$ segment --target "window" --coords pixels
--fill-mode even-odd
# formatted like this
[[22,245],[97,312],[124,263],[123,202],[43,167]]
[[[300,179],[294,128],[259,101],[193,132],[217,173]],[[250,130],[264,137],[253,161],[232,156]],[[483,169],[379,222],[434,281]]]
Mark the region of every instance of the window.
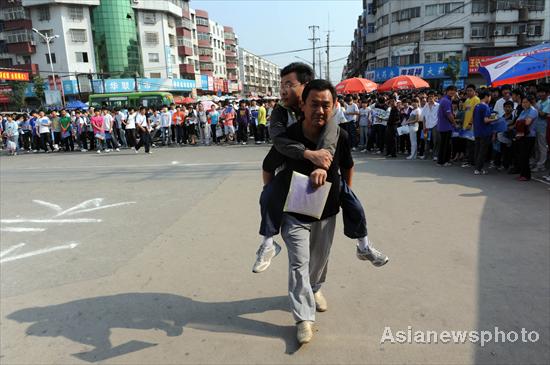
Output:
[[536,21],[532,22],[529,22],[527,26],[527,30],[528,36],[534,36],[538,37],[542,36],[543,25],[543,21]]
[[199,47],[198,49],[198,53],[199,55],[208,56],[212,56],[213,52],[212,49],[203,47]]
[[50,55],[48,54],[44,55],[46,56],[46,60],[47,64],[54,63],[55,65],[56,61],[56,58],[55,53],[51,53],[51,63],[50,61],[50,57],[49,57]]
[[449,2],[451,3],[440,4],[426,5],[425,12],[426,16],[433,16],[442,15],[450,13],[464,13],[464,2]]
[[49,6],[42,6],[38,8],[37,7],[38,15],[38,20],[41,21],[49,21],[50,19],[50,11]]
[[159,61],[159,53],[148,53],[148,61],[151,63],[158,63]]
[[520,28],[518,23],[497,23],[495,26],[494,32],[493,36],[515,36],[520,33]]
[[196,17],[196,24],[204,26],[209,27],[209,23],[208,19],[201,17]]
[[3,9],[2,18],[4,20],[19,20],[29,18],[28,14],[28,10],[27,10],[21,6],[17,7],[11,7]]
[[377,26],[380,27],[384,25],[387,25],[389,20],[389,16],[388,15],[384,15],[384,16],[378,18],[377,21]]
[[69,6],[69,17],[73,20],[82,20],[84,17],[84,12],[83,7],[77,6]]
[[[46,36],[52,36],[53,34],[53,29],[49,29],[47,30],[39,30],[40,33]],[[43,38],[39,36],[38,38],[39,38],[41,43],[46,44],[46,42]],[[54,39],[53,39],[49,42],[52,43],[54,42]]]
[[398,22],[408,20],[415,18],[420,17],[420,7],[413,7],[415,8],[402,9],[404,10],[397,11],[392,13],[392,22]]
[[172,17],[168,17],[167,23],[170,28],[174,28],[176,24],[176,22],[174,18]]
[[209,37],[208,33],[198,32],[197,37],[199,41],[201,40],[206,41],[210,41],[210,37]]
[[176,47],[177,45],[176,36],[172,34],[169,34],[169,43],[171,47]]
[[84,29],[70,29],[69,31],[72,42],[87,42],[87,37],[86,30]]
[[451,39],[464,38],[464,32],[463,28],[446,28],[444,29],[438,29],[426,31],[424,33],[424,40],[434,40]]
[[24,29],[22,30],[18,30],[10,32],[5,32],[6,34],[6,43],[11,44],[11,43],[15,43],[30,42],[34,40],[33,37],[32,31]]
[[88,63],[88,53],[86,52],[77,52],[75,53],[76,57],[76,61],[79,62],[84,63]]
[[161,73],[159,72],[152,72],[154,73],[150,73],[150,78],[161,78]]
[[545,1],[543,0],[527,0],[527,6],[530,11],[544,11],[545,9]]
[[425,59],[424,60],[425,63],[430,63],[443,62],[451,58],[460,59],[462,58],[462,51],[448,51],[444,52],[428,52],[424,54]]
[[158,45],[159,43],[159,34],[156,32],[145,32],[145,43],[148,45]]
[[481,13],[487,13],[489,9],[489,1],[487,0],[473,0],[472,3],[472,13],[476,14]]
[[143,20],[144,24],[156,24],[156,13],[152,12],[146,12],[144,13],[143,14]]
[[486,23],[471,23],[471,38],[486,38],[487,36],[488,28],[488,24]]
[[420,32],[416,32],[412,33],[405,33],[392,36],[391,40],[391,44],[395,46],[396,45],[405,44],[414,42],[418,42],[420,39]]

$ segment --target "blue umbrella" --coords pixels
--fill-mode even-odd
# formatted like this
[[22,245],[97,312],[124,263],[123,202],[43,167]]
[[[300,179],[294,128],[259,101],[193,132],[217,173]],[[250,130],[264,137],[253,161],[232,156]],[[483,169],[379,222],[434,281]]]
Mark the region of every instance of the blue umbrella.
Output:
[[74,100],[66,104],[66,109],[71,110],[81,109],[82,110],[86,110],[88,109],[88,105],[78,100]]
[[531,80],[539,79],[550,76],[550,43],[543,43],[535,46],[488,59],[480,64],[479,72],[483,75],[487,82],[493,86],[498,86],[506,84],[514,84]]

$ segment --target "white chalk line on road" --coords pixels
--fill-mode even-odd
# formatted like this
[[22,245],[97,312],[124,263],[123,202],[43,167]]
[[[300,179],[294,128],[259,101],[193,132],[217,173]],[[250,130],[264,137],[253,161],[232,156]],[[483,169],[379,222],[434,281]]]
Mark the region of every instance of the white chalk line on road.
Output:
[[77,219],[0,219],[0,223],[8,224],[27,223],[50,224],[73,223],[98,223],[103,221],[101,219],[83,218],[79,218]]
[[17,233],[28,232],[41,232],[45,231],[45,228],[36,228],[18,227],[2,227],[4,228],[0,228],[0,231],[5,232],[13,232]]
[[0,258],[1,258],[18,249],[26,245],[25,243],[21,243],[7,249],[3,251],[0,251]]
[[[75,242],[71,242],[71,243],[63,245],[32,251],[27,253],[8,257],[0,259],[0,263],[4,263],[17,260],[34,256],[48,253],[56,251],[68,249],[72,249],[78,246],[79,244]],[[16,249],[20,247],[25,244],[21,244],[12,247],[5,251],[1,253],[1,257],[5,256],[7,253],[12,252]]]
[[107,168],[111,169],[130,168],[136,168],[167,167],[186,167],[209,166],[220,166],[243,165],[257,165],[261,167],[262,161],[247,161],[245,162],[217,162],[191,163],[183,164],[179,163],[175,164],[172,163],[168,164],[152,164],[130,165],[93,165],[80,167],[76,166],[64,166],[42,167],[35,167],[17,168],[11,170],[13,171],[19,171],[26,170],[24,171],[35,170],[77,170],[100,169]]

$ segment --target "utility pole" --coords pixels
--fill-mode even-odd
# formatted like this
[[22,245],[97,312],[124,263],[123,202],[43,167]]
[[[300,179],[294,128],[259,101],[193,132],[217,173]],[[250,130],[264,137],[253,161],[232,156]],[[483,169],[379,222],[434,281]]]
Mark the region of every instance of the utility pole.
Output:
[[313,70],[315,75],[316,75],[316,71],[315,73],[316,67],[315,55],[316,47],[316,42],[321,40],[318,38],[316,38],[316,30],[320,27],[316,25],[312,25],[308,28],[312,30],[313,34],[312,38],[308,39],[313,42]]
[[319,78],[322,78],[322,63],[321,50],[320,48],[318,52],[319,60]]
[[326,70],[325,72],[326,78],[329,82],[330,80],[330,64],[329,66],[330,60],[330,36],[331,30],[327,31],[327,35],[326,58]]

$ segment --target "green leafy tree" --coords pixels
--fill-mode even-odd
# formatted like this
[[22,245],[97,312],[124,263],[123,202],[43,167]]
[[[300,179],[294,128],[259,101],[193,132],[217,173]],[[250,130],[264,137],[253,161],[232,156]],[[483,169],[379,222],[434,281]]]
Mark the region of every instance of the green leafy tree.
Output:
[[454,85],[460,76],[461,68],[460,62],[456,57],[452,57],[444,61],[448,64],[447,65],[444,70],[444,74],[450,78]]
[[38,75],[37,75],[32,78],[34,85],[34,91],[36,95],[40,102],[40,106],[42,106],[45,99],[44,79],[42,78]]
[[10,83],[10,85],[12,89],[11,100],[10,100],[17,110],[18,111],[20,111],[25,105],[25,91],[27,86],[27,82],[19,82],[15,81]]

